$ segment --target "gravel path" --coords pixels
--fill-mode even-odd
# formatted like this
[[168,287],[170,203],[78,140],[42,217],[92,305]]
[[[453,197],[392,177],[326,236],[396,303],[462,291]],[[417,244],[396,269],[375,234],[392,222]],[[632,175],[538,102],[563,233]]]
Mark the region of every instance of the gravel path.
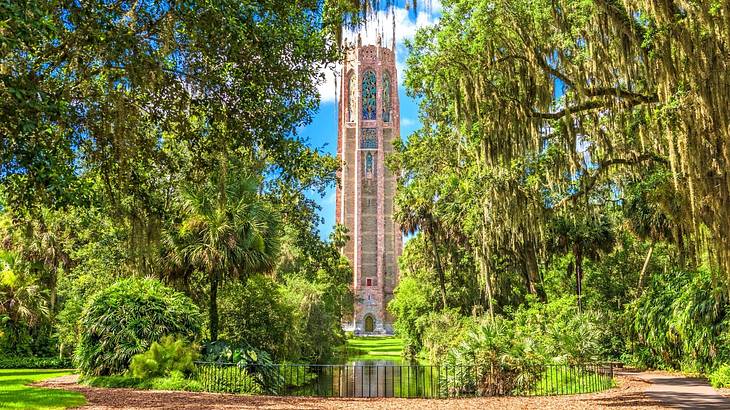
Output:
[[601,393],[569,396],[535,397],[500,397],[453,399],[410,399],[376,398],[370,399],[249,396],[203,393],[156,391],[145,391],[126,389],[94,388],[78,385],[76,376],[65,376],[35,384],[44,387],[59,388],[81,392],[87,397],[88,404],[81,408],[87,410],[132,409],[137,410],[160,409],[352,409],[360,408],[377,409],[509,409],[548,409],[565,410],[602,408],[609,409],[661,409],[660,403],[643,393],[649,383],[639,378],[622,376],[617,378],[618,387]]
[[674,408],[687,409],[730,409],[730,399],[724,396],[710,386],[705,378],[690,378],[679,375],[660,372],[645,372],[636,375],[640,378],[650,383],[646,391],[647,395],[652,398]]

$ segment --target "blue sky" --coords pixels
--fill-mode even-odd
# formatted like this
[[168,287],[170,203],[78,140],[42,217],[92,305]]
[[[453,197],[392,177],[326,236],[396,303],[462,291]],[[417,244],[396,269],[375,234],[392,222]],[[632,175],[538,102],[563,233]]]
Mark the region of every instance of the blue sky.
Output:
[[[420,126],[417,101],[407,96],[402,85],[403,73],[407,51],[404,44],[405,40],[413,37],[417,28],[432,24],[437,21],[440,10],[440,2],[433,0],[429,7],[419,6],[419,11],[417,15],[413,12],[400,8],[395,8],[395,26],[398,85],[401,121],[401,138],[405,139]],[[299,130],[300,136],[309,140],[309,145],[336,156],[337,142],[337,108],[335,98],[339,91],[335,87],[335,80],[333,70],[324,70],[325,81],[319,86],[321,101],[321,105],[311,124]],[[378,32],[381,32],[384,38],[383,44],[391,44],[393,15],[390,11],[381,11],[360,30],[363,38],[363,44],[374,44]],[[321,238],[327,238],[335,223],[335,188],[331,187],[323,198],[315,194],[310,196],[316,200],[322,208],[320,212],[325,222],[319,227]],[[356,33],[348,33],[348,37],[353,38]],[[334,71],[338,72],[339,66]]]

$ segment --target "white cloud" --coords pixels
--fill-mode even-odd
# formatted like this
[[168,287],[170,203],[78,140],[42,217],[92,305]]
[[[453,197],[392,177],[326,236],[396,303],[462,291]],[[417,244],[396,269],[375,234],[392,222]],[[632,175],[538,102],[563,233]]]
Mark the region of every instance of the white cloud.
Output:
[[324,68],[320,71],[324,76],[324,80],[318,85],[318,89],[320,97],[322,103],[336,102],[337,94],[339,87],[339,73],[341,69],[341,64],[337,63],[334,67]]
[[[413,11],[400,7],[393,8],[386,10],[380,10],[356,31],[345,31],[344,38],[351,42],[355,42],[359,31],[363,44],[376,44],[378,33],[381,33],[382,45],[390,47],[393,36],[393,23],[395,19],[396,66],[398,73],[398,83],[402,86],[406,55],[405,40],[413,38],[419,28],[435,24],[438,20],[442,8],[440,0],[432,0],[419,8],[414,19]],[[339,84],[335,79],[339,79],[341,64],[333,68],[329,67],[322,70],[325,79],[319,86],[320,99],[324,103],[335,102]]]
[[416,125],[416,121],[413,119],[409,117],[402,117],[400,121],[401,121],[401,126],[406,127],[411,127],[415,125]]

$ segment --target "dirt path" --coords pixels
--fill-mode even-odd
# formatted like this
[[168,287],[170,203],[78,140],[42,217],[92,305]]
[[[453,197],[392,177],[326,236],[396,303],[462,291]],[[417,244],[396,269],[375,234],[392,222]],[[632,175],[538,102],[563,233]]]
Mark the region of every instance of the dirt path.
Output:
[[617,378],[618,387],[602,393],[570,396],[535,397],[504,397],[449,399],[404,399],[384,398],[370,399],[249,396],[201,393],[95,388],[77,385],[75,376],[66,376],[36,384],[44,387],[59,388],[81,392],[87,397],[88,404],[81,409],[88,410],[132,409],[137,410],[162,409],[356,409],[362,408],[375,409],[530,409],[547,409],[564,410],[601,408],[608,409],[658,409],[665,408],[644,393],[649,384],[641,379],[626,377]]
[[635,375],[651,384],[646,388],[646,394],[653,399],[658,401],[672,408],[687,409],[730,409],[730,399],[724,396],[719,393],[709,385],[706,379],[685,377],[680,375],[657,372],[646,372]]

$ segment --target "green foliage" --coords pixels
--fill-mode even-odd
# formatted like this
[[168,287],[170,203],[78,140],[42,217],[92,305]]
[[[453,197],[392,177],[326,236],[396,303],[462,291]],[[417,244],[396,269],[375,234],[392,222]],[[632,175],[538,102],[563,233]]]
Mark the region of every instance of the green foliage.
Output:
[[713,274],[705,269],[692,272],[674,272],[670,275],[654,275],[648,287],[642,295],[628,307],[626,314],[629,319],[630,342],[629,347],[639,365],[657,368],[679,369],[692,372],[709,370],[715,367],[715,363],[724,362],[730,358],[727,341],[730,340],[729,327],[730,323],[726,313],[728,308],[726,295],[713,285]]
[[292,314],[292,321],[290,331],[292,343],[288,358],[317,363],[326,363],[333,357],[333,348],[342,344],[344,339],[340,323],[340,317],[341,310],[336,297],[329,293],[336,284],[328,283],[323,277],[327,273],[321,270],[319,281],[313,283],[302,276],[289,276],[281,290],[285,302],[290,306]]
[[0,369],[0,402],[3,408],[14,409],[57,410],[61,410],[83,406],[87,401],[81,393],[55,389],[48,389],[28,386],[32,383],[46,379],[69,375],[71,373],[55,370],[45,370],[39,369],[31,371],[24,369]]
[[195,366],[194,362],[198,359],[199,355],[197,346],[186,343],[187,342],[169,335],[164,337],[158,342],[153,342],[150,348],[147,352],[133,356],[129,368],[131,374],[135,377],[145,379],[157,377],[168,377],[174,372],[178,372],[184,375],[191,375],[195,370]]
[[[233,347],[222,341],[215,341],[203,346],[203,360],[208,363],[201,365],[198,374],[198,379],[206,382],[205,386],[208,390],[248,393],[254,393],[253,389],[262,389],[266,392],[276,394],[284,383],[284,379],[276,366],[270,366],[274,363],[269,353],[246,344]],[[246,370],[249,365],[256,371],[251,373]],[[222,384],[218,384],[219,379]]]
[[[194,179],[214,168],[217,154],[243,147],[258,147],[262,158],[305,186],[315,185],[323,174],[334,179],[334,162],[291,137],[297,127],[309,120],[319,102],[317,85],[321,79],[320,67],[338,60],[334,33],[339,30],[339,20],[323,7],[331,2],[294,3],[281,0],[270,2],[217,0],[211,4],[197,2],[186,4],[121,2],[110,6],[99,0],[83,7],[46,1],[33,3],[33,8],[10,2],[1,19],[10,23],[0,36],[0,67],[13,67],[0,77],[0,135],[13,135],[14,142],[0,152],[0,176],[11,205],[31,208],[41,202],[57,207],[86,200],[88,183],[104,178],[106,202],[134,221],[131,206],[151,217],[157,216],[155,208],[164,201],[164,173]],[[120,31],[115,22],[128,18],[125,29]],[[189,85],[206,98],[193,98]],[[263,93],[271,94],[266,104],[260,104]],[[99,62],[92,66],[76,62]],[[161,116],[151,106],[165,111]],[[140,104],[129,104],[131,97]]]
[[477,325],[472,317],[462,317],[459,313],[457,309],[452,308],[437,312],[432,312],[427,315],[418,318],[417,322],[424,328],[422,336],[423,344],[423,349],[427,354],[428,363],[437,364],[445,360],[449,351],[460,343],[464,337]]
[[0,355],[0,369],[66,369],[73,368],[73,364],[71,359],[63,357],[41,357],[19,356],[14,356]]
[[600,319],[600,315],[595,312],[578,312],[575,296],[567,296],[552,300],[547,304],[537,301],[533,298],[528,298],[528,303],[519,307],[514,314],[513,324],[518,334],[522,334],[534,340],[538,345],[544,356],[554,362],[567,363],[572,365],[594,361],[598,359],[601,352],[599,342],[600,332],[596,324]]
[[84,384],[92,387],[111,388],[128,388],[152,390],[174,390],[198,392],[205,391],[200,381],[183,377],[181,374],[173,372],[169,377],[162,377],[144,378],[125,376],[95,376],[85,377],[80,381]]
[[710,382],[713,387],[718,388],[726,388],[730,387],[730,365],[725,363],[721,365],[715,370],[710,373],[708,377]]
[[235,365],[204,365],[200,368],[199,375],[199,379],[205,391],[224,393],[255,394],[261,394],[264,392],[271,394],[277,394],[279,388],[283,387],[284,381],[283,376],[279,374],[278,369],[274,367],[267,369],[263,369],[258,373],[252,374],[247,370],[245,366]]
[[217,294],[219,285],[226,281],[237,280],[245,282],[250,274],[270,271],[275,266],[279,250],[280,220],[276,211],[258,193],[260,182],[258,177],[248,174],[241,164],[235,164],[235,168],[229,172],[227,161],[223,160],[219,171],[213,175],[207,183],[187,186],[179,200],[182,221],[170,231],[166,241],[171,262],[185,277],[191,273],[190,267],[206,273],[210,288],[208,305],[210,338],[214,341],[218,338],[219,314]]
[[196,338],[200,329],[201,319],[198,308],[185,296],[152,279],[125,279],[95,294],[87,304],[80,320],[80,328],[81,338],[75,354],[75,360],[82,373],[88,375],[105,375],[118,374],[126,371],[133,356],[148,350],[154,342],[167,335],[176,335],[191,340]]
[[279,286],[271,277],[264,275],[253,275],[245,284],[233,282],[226,285],[222,290],[219,308],[221,320],[221,338],[233,346],[250,346],[256,349],[270,352],[275,358],[282,360],[289,357],[291,349],[296,349],[292,339],[293,310],[291,306],[284,302]]
[[549,395],[566,394],[589,393],[605,390],[615,386],[614,380],[607,377],[601,377],[592,371],[587,371],[579,367],[572,368],[565,366],[548,366],[532,389],[528,394],[531,395]]
[[[3,1],[0,27],[0,134],[11,137],[0,152],[0,245],[17,253],[27,274],[22,286],[45,299],[48,315],[27,316],[16,326],[12,313],[4,323],[3,351],[24,354],[69,356],[84,337],[82,310],[92,294],[122,278],[155,276],[191,297],[201,307],[208,300],[208,332],[213,340],[217,335],[217,285],[281,266],[277,242],[285,225],[294,245],[302,251],[292,269],[279,276],[283,280],[290,273],[321,277],[311,307],[301,321],[302,345],[274,339],[272,350],[288,350],[315,360],[326,360],[339,338],[334,326],[353,305],[348,286],[351,270],[337,252],[339,247],[319,239],[317,230],[321,218],[311,192],[323,193],[336,182],[337,160],[296,136],[298,128],[310,121],[318,106],[322,68],[340,59],[336,34],[341,28],[343,2],[239,1],[221,0],[185,3],[121,1],[112,5],[96,0],[83,6],[43,0],[29,4]],[[146,345],[133,347],[135,354],[148,349]],[[118,22],[129,22],[120,32]],[[262,105],[262,95],[271,94]]]
[[389,303],[387,308],[395,318],[393,325],[396,334],[404,340],[404,354],[408,357],[414,357],[421,349],[423,341],[423,336],[424,326],[428,325],[428,321],[424,322],[421,318],[424,317],[435,308],[435,294],[432,287],[428,286],[425,282],[409,277],[403,277],[399,282],[394,293],[394,297]]
[[475,379],[469,374],[457,372],[451,376],[445,375],[451,386],[466,390],[475,390],[482,395],[503,395],[532,390],[542,376],[545,360],[543,353],[531,335],[519,332],[511,321],[498,317],[480,325],[475,329],[469,331],[458,345],[450,350],[446,361],[448,365],[475,365],[481,371],[484,376],[476,380],[476,385],[471,385]]
[[14,253],[0,251],[0,327],[2,331],[0,339],[0,348],[3,352],[27,355],[33,353],[29,346],[31,342],[31,329],[37,326],[42,319],[48,315],[47,300],[42,287],[37,283],[36,278],[31,275],[28,269]]

